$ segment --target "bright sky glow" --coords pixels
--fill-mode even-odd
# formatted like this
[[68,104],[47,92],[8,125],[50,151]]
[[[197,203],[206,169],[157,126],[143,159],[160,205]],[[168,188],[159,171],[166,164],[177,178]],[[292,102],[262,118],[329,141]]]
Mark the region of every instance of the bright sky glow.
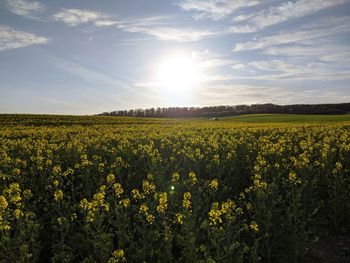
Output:
[[155,79],[155,86],[159,88],[160,93],[163,99],[171,105],[179,106],[184,105],[191,102],[192,96],[194,91],[198,86],[201,79],[200,66],[195,62],[195,58],[190,54],[186,55],[178,54],[164,58],[164,60],[158,64],[156,68]]
[[304,103],[329,103],[350,102],[350,0],[283,0],[279,1],[265,0],[176,0],[172,1],[156,0],[107,0],[103,1],[69,0],[52,1],[36,0],[0,0],[0,113],[34,113],[91,114],[122,109],[181,106],[231,105],[261,103],[289,104]]

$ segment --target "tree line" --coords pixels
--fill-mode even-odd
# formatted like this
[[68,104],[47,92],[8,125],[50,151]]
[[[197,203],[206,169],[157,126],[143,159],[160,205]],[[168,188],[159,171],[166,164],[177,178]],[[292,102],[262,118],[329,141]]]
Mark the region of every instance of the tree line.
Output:
[[277,105],[269,103],[267,104],[239,105],[231,106],[219,106],[197,107],[163,107],[143,109],[120,110],[109,112],[105,112],[96,115],[103,116],[119,116],[142,117],[169,118],[205,117],[209,118],[239,115],[244,114],[274,113],[285,114],[343,114],[350,113],[350,103],[332,104],[306,104],[284,105]]

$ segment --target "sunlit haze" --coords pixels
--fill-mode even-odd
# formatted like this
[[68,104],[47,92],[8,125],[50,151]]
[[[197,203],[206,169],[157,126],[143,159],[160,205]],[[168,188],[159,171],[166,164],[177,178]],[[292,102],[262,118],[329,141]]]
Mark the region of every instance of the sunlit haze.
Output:
[[194,55],[189,54],[185,55],[181,54],[177,54],[166,57],[156,66],[155,79],[155,85],[159,92],[161,97],[170,105],[186,105],[187,103],[191,103],[191,101],[193,94],[200,83],[201,77],[200,64],[196,63]]

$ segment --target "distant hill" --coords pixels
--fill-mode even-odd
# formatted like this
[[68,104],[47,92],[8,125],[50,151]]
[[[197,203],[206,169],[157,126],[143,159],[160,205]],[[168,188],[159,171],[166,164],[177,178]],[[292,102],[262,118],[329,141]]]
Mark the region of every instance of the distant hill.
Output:
[[259,114],[261,113],[272,114],[343,114],[350,113],[350,103],[330,104],[306,104],[284,105],[278,105],[267,103],[269,104],[238,105],[234,106],[220,106],[198,107],[178,107],[156,108],[143,109],[123,110],[102,113],[96,115],[105,116],[123,116],[142,117],[175,118],[204,117],[219,117],[232,116],[246,114]]

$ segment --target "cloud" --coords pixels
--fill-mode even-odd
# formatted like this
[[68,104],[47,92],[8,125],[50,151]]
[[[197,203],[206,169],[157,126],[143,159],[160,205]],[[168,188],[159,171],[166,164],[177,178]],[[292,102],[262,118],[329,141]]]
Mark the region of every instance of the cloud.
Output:
[[178,4],[181,8],[187,11],[193,11],[195,12],[193,16],[196,19],[206,19],[206,18],[214,20],[220,20],[225,18],[230,15],[234,12],[244,7],[250,7],[259,4],[260,1],[256,0],[210,0],[206,1],[198,0],[186,0]]
[[139,32],[145,33],[153,36],[161,40],[168,40],[182,42],[193,42],[198,41],[205,38],[217,35],[218,33],[213,31],[207,30],[186,29],[182,29],[167,27],[156,27],[158,28],[143,29]]
[[240,16],[239,21],[246,21],[244,25],[232,26],[232,32],[239,33],[245,33],[254,32],[269,26],[281,23],[287,21],[291,19],[298,18],[314,14],[322,10],[332,7],[340,5],[346,3],[346,0],[334,0],[330,1],[318,0],[298,0],[294,2],[288,1],[276,6],[271,7],[267,9],[260,11],[250,16],[244,17]]
[[60,12],[56,13],[53,17],[54,20],[63,22],[69,26],[76,26],[81,24],[85,24],[85,23],[97,21],[97,20],[102,18],[100,14],[94,11],[77,9],[62,9]]
[[160,40],[175,41],[180,42],[193,42],[198,41],[205,38],[216,36],[224,34],[224,32],[216,30],[207,30],[188,28],[178,28],[171,26],[169,26],[169,22],[167,21],[167,17],[155,16],[157,17],[152,17],[136,19],[132,20],[127,19],[117,20],[97,20],[94,24],[99,27],[113,26],[125,32],[134,33],[141,33],[149,35],[154,37]]
[[21,31],[15,30],[9,27],[0,25],[0,51],[9,50],[23,47],[27,46],[40,44],[44,44],[48,43],[49,39],[45,37],[35,35],[35,34],[25,32]]
[[246,68],[247,67],[243,64],[241,63],[237,63],[239,64],[232,65],[232,68],[236,70],[242,70]]
[[42,12],[46,9],[45,8],[41,3],[37,1],[17,0],[5,0],[5,4],[9,11],[15,14],[26,17],[27,18],[34,18],[33,14],[37,12]]
[[313,23],[306,26],[303,26],[299,29],[295,30],[291,32],[284,32],[272,35],[259,38],[243,43],[237,43],[235,46],[234,51],[243,51],[260,49],[264,49],[268,47],[274,46],[295,44],[304,45],[313,45],[316,47],[321,44],[320,40],[323,40],[329,37],[332,37],[336,35],[341,35],[349,33],[350,29],[348,26],[350,22],[350,17],[335,17],[316,21]]
[[242,79],[272,81],[282,81],[280,80],[297,81],[313,80],[322,81],[350,80],[350,69],[346,64],[342,65],[338,63],[312,62],[312,58],[300,58],[296,59],[286,58],[284,60],[278,59],[267,60],[247,62],[245,65],[245,71],[251,73],[244,75],[234,76],[231,78],[237,80]]

